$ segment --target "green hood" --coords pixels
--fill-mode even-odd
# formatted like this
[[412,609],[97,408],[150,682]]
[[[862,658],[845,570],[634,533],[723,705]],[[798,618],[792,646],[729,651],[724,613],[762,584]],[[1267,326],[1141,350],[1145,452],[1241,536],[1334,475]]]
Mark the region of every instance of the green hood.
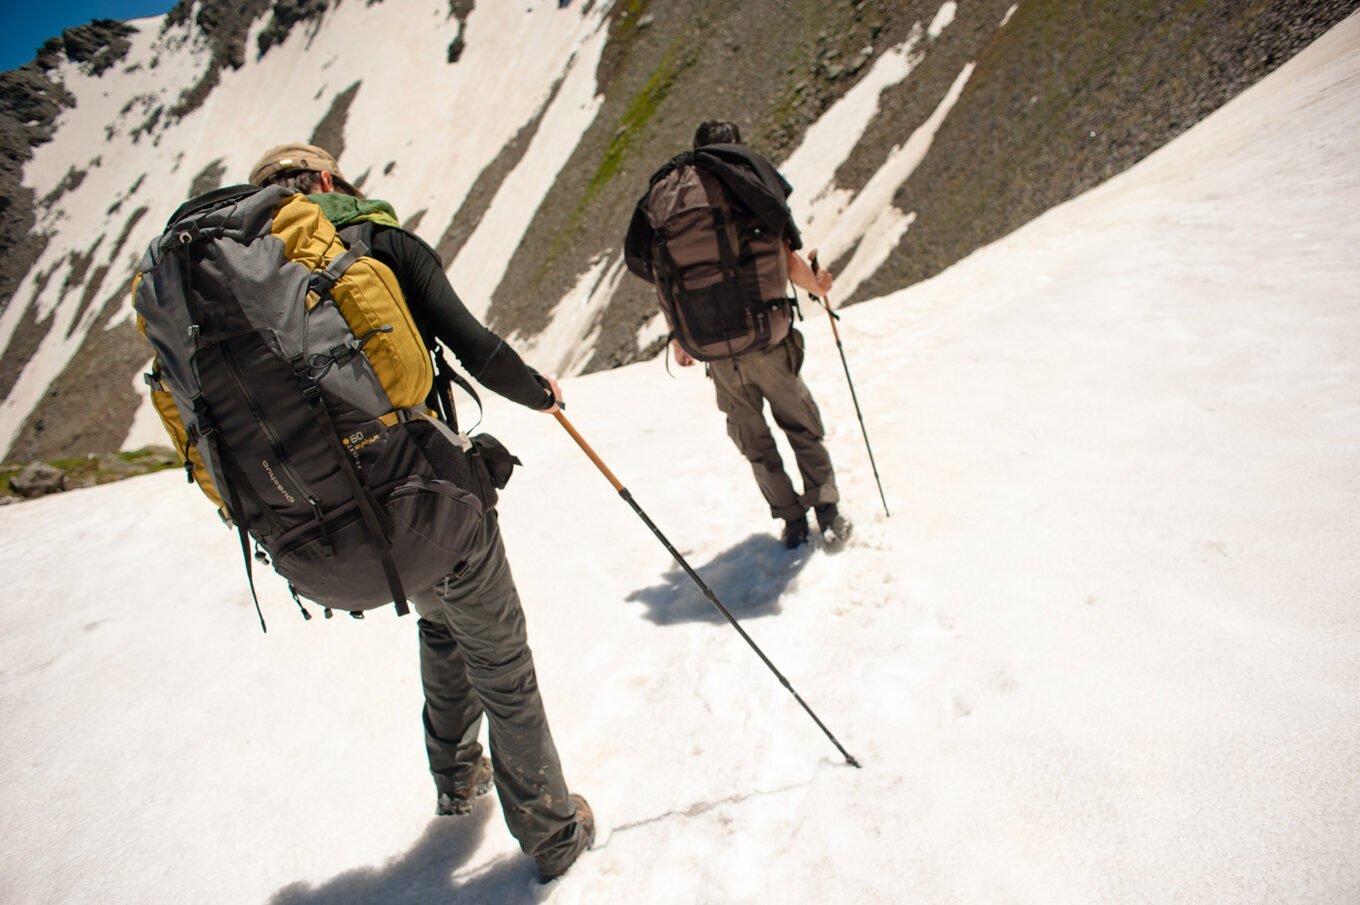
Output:
[[356,222],[369,221],[380,225],[400,228],[400,223],[393,208],[389,203],[379,200],[362,200],[343,193],[318,193],[308,195],[307,198],[318,205],[329,220],[338,228]]

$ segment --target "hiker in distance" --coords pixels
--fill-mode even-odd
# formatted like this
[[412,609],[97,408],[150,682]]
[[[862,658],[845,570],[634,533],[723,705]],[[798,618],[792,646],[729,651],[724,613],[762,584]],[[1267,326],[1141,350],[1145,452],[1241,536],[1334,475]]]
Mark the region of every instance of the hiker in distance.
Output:
[[[671,332],[671,349],[681,367],[704,361],[732,442],[750,463],[757,484],[775,518],[784,520],[781,542],[791,550],[809,539],[808,508],[813,508],[824,543],[835,545],[849,536],[851,526],[838,509],[839,497],[819,409],[799,373],[804,359],[804,340],[791,323],[796,299],[790,296],[789,283],[824,297],[832,287],[832,276],[825,268],[815,272],[797,252],[803,243],[786,201],[793,189],[768,160],[743,144],[736,123],[705,120],[695,132],[692,151],[680,153],[653,175],[647,192],[638,200],[625,240],[625,260],[632,273],[654,284]],[[798,494],[786,471],[763,410],[765,402],[793,450],[804,489]]]
[[[488,508],[467,561],[448,564],[449,572],[432,588],[412,589],[411,599],[417,612],[421,673],[425,702],[423,718],[430,767],[438,794],[436,814],[450,816],[470,813],[474,798],[488,791],[494,778],[505,821],[524,852],[535,859],[544,882],[563,874],[594,841],[594,817],[584,797],[569,793],[540,696],[522,608],[499,532],[496,509]],[[372,256],[394,272],[414,322],[429,349],[437,341],[452,351],[467,372],[483,386],[529,408],[554,413],[562,397],[556,383],[527,366],[515,351],[469,312],[449,283],[438,255],[415,235],[401,229],[393,208],[386,202],[367,199],[344,178],[333,156],[321,148],[301,143],[281,145],[266,152],[250,171],[249,181],[256,186],[278,185],[304,193],[319,206],[351,248],[361,240]],[[484,757],[478,739],[483,713],[488,721],[490,759]]]

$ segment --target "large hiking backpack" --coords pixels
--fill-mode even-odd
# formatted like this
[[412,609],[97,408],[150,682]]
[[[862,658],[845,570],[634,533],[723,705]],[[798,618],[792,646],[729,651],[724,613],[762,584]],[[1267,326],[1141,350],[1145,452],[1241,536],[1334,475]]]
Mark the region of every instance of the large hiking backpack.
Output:
[[404,614],[406,590],[429,588],[467,557],[485,509],[495,502],[486,471],[468,453],[472,443],[432,416],[426,406],[435,376],[430,354],[413,322],[394,274],[358,243],[348,248],[317,205],[290,189],[237,186],[211,192],[183,204],[144,255],[132,291],[139,325],[156,352],[148,382],[157,411],[185,460],[186,470],[238,530],[249,579],[252,564],[247,535],[254,540],[256,560],[271,563],[293,592],[330,608],[359,612],[394,602]]
[[735,198],[720,179],[695,155],[682,155],[679,162],[653,182],[641,205],[652,231],[651,270],[660,303],[673,335],[693,358],[703,361],[721,360],[781,343],[789,333],[793,300],[790,296],[786,246],[783,232],[766,224]]

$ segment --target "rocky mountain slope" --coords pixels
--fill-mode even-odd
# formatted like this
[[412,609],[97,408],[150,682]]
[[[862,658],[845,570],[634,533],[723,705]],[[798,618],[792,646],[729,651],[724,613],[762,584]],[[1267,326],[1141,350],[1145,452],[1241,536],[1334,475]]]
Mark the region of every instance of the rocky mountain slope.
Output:
[[[240,178],[262,146],[299,137],[328,145],[366,192],[392,200],[408,225],[440,250],[460,293],[543,368],[568,373],[608,368],[655,354],[662,340],[649,287],[622,273],[619,244],[631,208],[653,170],[687,143],[697,121],[733,118],[751,143],[798,173],[794,202],[808,237],[847,278],[841,304],[877,296],[926,278],[1043,212],[1122,171],[1207,115],[1360,7],[1360,0],[1021,0],[840,0],[694,0],[500,4],[470,0],[278,0],[184,2],[164,17],[75,28],[45,44],[31,64],[0,75],[0,442],[10,461],[115,450],[125,444],[141,403],[134,381],[147,355],[127,316],[127,291],[138,254],[181,199]],[[818,156],[804,151],[832,130],[857,93],[868,93],[873,106],[836,154]]]

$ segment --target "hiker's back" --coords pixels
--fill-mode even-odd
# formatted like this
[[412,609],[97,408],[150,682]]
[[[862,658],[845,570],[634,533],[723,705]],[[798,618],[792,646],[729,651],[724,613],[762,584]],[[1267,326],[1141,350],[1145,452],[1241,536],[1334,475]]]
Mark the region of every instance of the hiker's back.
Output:
[[781,343],[790,331],[791,313],[786,242],[782,232],[765,224],[725,186],[721,176],[698,155],[681,154],[653,184],[640,204],[652,231],[651,264],[659,301],[675,337],[689,354],[702,362],[724,359]]

